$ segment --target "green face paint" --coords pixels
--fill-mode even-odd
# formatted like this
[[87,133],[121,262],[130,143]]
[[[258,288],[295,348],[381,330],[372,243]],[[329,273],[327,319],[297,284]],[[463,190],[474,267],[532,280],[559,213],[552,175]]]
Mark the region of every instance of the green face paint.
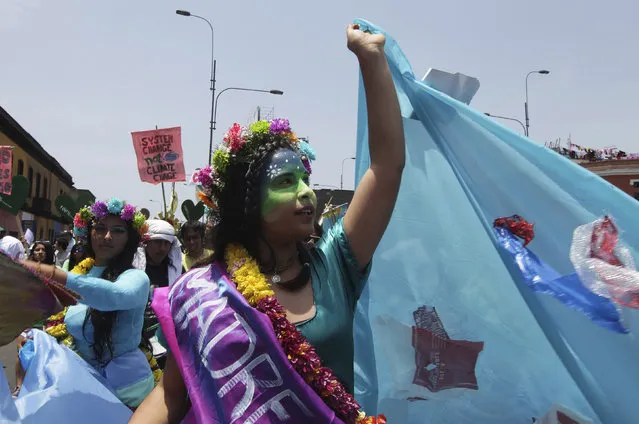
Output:
[[309,174],[298,155],[290,149],[281,149],[274,154],[267,165],[261,179],[262,204],[261,209],[262,216],[268,223],[276,220],[283,214],[288,212],[293,213],[298,207],[311,206],[315,209],[317,203],[315,194],[309,186]]

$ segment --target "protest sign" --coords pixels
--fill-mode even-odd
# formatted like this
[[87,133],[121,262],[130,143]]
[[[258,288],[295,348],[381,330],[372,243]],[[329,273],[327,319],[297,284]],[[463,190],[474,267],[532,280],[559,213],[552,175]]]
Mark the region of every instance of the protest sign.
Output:
[[0,193],[10,195],[12,191],[12,147],[8,146],[2,146],[0,149]]
[[133,142],[137,158],[138,168],[141,180],[156,185],[165,182],[177,182],[186,180],[181,141],[181,127],[168,128],[135,132],[132,133]]

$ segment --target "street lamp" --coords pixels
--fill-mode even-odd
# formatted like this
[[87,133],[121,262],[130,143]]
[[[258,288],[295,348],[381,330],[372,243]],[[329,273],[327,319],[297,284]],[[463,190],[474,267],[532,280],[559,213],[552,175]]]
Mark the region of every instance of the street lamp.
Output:
[[519,120],[515,118],[508,117],[490,114],[491,113],[484,113],[485,115],[489,117],[507,120],[514,121],[518,123],[522,126],[525,136],[526,134],[526,128],[524,124]]
[[216,61],[214,57],[214,30],[212,25],[210,21],[203,17],[196,15],[192,14],[188,11],[184,10],[176,10],[176,14],[187,17],[192,17],[200,19],[206,22],[210,28],[211,32],[211,71],[210,80],[211,102],[210,136],[209,153],[209,159],[208,164],[212,163],[211,162],[211,154],[213,139],[213,134],[214,128],[213,124],[214,116],[214,102],[215,94],[216,72]]
[[[212,125],[212,131],[216,130],[216,119],[218,108],[217,104],[219,98],[224,92],[232,90],[239,91],[259,92],[263,93],[267,93],[275,95],[282,95],[285,93],[281,90],[274,89],[268,90],[237,87],[229,87],[224,89],[219,92],[215,99],[215,112],[213,116]],[[213,149],[212,142],[213,139],[211,135],[211,140],[209,158]],[[209,164],[211,161],[209,159]]]
[[529,123],[528,100],[528,79],[531,74],[536,74],[547,75],[551,72],[547,70],[536,70],[538,71],[533,71],[529,72],[526,76],[526,91],[525,96],[526,94],[525,105],[525,119],[526,123],[525,128],[525,135],[529,137]]
[[343,190],[343,176],[344,164],[346,160],[356,160],[356,158],[354,157],[347,157],[342,160],[341,172],[340,181],[340,190]]

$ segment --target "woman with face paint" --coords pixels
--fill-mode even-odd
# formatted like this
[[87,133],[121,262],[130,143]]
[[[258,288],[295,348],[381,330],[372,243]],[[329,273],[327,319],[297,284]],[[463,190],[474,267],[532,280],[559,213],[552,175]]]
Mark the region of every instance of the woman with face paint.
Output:
[[317,201],[309,183],[314,152],[292,132],[288,120],[258,121],[247,130],[235,123],[213,155],[213,166],[201,169],[195,178],[202,187],[202,199],[213,209],[217,223],[214,262],[206,268],[193,269],[168,290],[156,292],[153,302],[171,353],[161,382],[135,413],[131,423],[223,422],[298,423],[385,423],[383,417],[367,417],[353,398],[353,319],[356,302],[365,285],[371,259],[389,221],[399,189],[404,162],[404,138],[399,105],[384,51],[384,35],[365,32],[355,24],[347,28],[348,47],[357,56],[365,87],[368,107],[370,166],[358,186],[346,216],[310,247],[305,242],[314,231]]

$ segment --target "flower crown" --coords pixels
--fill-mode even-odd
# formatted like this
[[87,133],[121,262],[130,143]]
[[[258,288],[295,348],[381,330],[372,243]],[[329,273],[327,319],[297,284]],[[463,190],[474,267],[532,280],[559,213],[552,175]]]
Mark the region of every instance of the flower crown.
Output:
[[223,137],[223,141],[215,150],[212,157],[212,164],[193,173],[192,181],[200,186],[202,190],[198,194],[199,199],[214,213],[217,208],[217,198],[227,183],[227,170],[229,166],[238,163],[251,163],[260,145],[268,142],[279,141],[287,141],[291,149],[298,153],[307,171],[311,173],[311,163],[316,157],[314,150],[306,141],[299,139],[291,129],[289,119],[277,118],[270,121],[261,120],[254,123],[247,128],[235,123]]
[[74,218],[74,234],[79,237],[84,238],[88,235],[88,231],[91,224],[96,220],[102,219],[110,215],[118,216],[124,221],[131,224],[133,228],[142,236],[147,232],[146,217],[133,206],[122,201],[116,198],[113,198],[107,202],[97,201],[92,205],[81,208]]

